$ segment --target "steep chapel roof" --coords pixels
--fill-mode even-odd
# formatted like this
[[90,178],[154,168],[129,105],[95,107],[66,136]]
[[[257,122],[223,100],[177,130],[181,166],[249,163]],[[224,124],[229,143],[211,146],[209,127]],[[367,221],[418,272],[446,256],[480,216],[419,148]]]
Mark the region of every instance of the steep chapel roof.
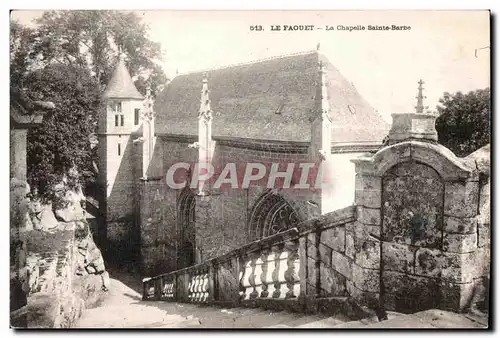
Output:
[[[315,97],[318,87],[321,83],[318,67],[320,59],[326,67],[327,85],[332,121],[332,143],[381,143],[389,128],[387,124],[382,118],[360,95],[357,91],[324,56],[315,51],[308,52],[212,70],[208,72],[208,86],[210,93],[211,108],[213,112],[212,131],[213,136],[223,136],[270,140],[311,141],[311,118],[320,108]],[[158,133],[197,135],[197,118],[200,107],[200,94],[204,71],[176,76],[158,96],[155,103],[156,119],[155,128]]]
[[124,60],[121,57],[115,69],[103,95],[105,98],[112,99],[132,99],[143,100],[144,98],[139,92],[135,86],[129,72],[126,67]]

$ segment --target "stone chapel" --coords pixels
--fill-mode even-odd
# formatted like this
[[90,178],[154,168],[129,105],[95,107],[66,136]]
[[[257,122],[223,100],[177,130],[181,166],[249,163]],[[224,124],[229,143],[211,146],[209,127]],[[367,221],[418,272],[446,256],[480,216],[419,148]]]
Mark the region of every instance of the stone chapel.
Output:
[[[353,204],[355,188],[354,164],[350,161],[363,153],[378,151],[390,127],[356,89],[319,51],[316,50],[198,72],[178,75],[153,99],[149,90],[145,97],[138,92],[127,69],[125,60],[120,58],[104,94],[107,109],[99,118],[99,143],[101,199],[99,203],[103,221],[98,230],[98,237],[105,241],[110,257],[139,263],[145,275],[171,271],[199,263],[253,241],[285,230],[300,222]],[[247,188],[214,189],[208,184],[200,188],[172,189],[165,181],[166,172],[178,162],[193,163],[207,161],[219,169],[230,163],[302,163],[306,162],[321,163],[332,185],[327,189],[291,189],[269,188],[264,185],[251,185]],[[188,182],[193,173],[188,170],[184,175]]]

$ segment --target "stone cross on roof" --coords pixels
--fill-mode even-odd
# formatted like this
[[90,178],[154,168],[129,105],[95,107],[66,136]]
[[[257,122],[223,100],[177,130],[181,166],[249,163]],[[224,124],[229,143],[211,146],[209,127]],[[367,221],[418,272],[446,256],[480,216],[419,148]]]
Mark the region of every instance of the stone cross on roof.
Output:
[[423,105],[423,99],[427,97],[423,96],[423,84],[426,83],[422,80],[421,79],[418,83],[419,85],[418,90],[417,101],[417,105],[415,108],[417,113],[422,113],[425,111],[423,110],[429,107]]

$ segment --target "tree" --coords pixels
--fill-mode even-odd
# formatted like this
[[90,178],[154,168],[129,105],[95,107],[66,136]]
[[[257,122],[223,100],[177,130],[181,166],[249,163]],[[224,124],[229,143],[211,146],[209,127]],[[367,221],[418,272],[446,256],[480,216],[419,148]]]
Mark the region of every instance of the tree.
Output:
[[437,110],[440,115],[436,122],[436,127],[439,137],[439,142],[453,151],[458,156],[463,157],[484,146],[490,142],[490,88],[486,88],[470,92],[466,94],[459,92],[452,94],[446,92],[440,100]]
[[26,78],[30,95],[37,99],[48,99],[55,104],[55,108],[51,114],[44,117],[43,123],[32,129],[28,136],[27,156],[28,162],[28,180],[31,185],[36,188],[42,197],[48,200],[53,200],[53,187],[58,184],[71,167],[77,168],[80,175],[81,183],[88,184],[94,182],[97,174],[93,167],[92,162],[96,160],[96,152],[90,147],[89,136],[96,130],[98,112],[101,108],[100,91],[95,79],[90,76],[88,69],[73,65],[53,64],[42,69],[31,72]]
[[[75,11],[46,11],[38,21],[37,35],[35,49],[43,58],[46,63],[58,62],[68,64],[75,64],[88,67],[97,80],[103,91],[110,78],[120,50],[127,56],[129,70],[132,76],[137,76],[141,83],[150,78],[153,91],[160,85],[165,83],[166,77],[163,71],[156,62],[161,60],[162,56],[161,45],[148,39],[148,26],[141,22],[140,17],[131,12],[99,10],[77,10]],[[145,92],[145,86],[138,86],[140,91]]]

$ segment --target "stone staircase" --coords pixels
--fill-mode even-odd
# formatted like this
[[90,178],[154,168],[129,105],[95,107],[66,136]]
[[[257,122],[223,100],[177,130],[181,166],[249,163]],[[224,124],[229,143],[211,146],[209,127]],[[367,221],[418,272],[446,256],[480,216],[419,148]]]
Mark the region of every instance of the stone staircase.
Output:
[[319,314],[311,315],[281,311],[264,310],[260,308],[227,308],[187,303],[180,303],[161,301],[143,301],[141,294],[116,279],[112,279],[110,291],[103,303],[98,307],[86,310],[81,318],[76,324],[75,328],[180,328],[203,329],[207,328],[218,329],[259,328],[280,329],[347,329],[351,328],[362,329],[395,328],[483,328],[487,327],[487,318],[473,318],[467,315],[437,310],[431,310],[409,315],[397,313],[389,313],[387,321],[379,322],[376,317],[372,317],[354,321],[347,317],[340,314],[332,316]]

